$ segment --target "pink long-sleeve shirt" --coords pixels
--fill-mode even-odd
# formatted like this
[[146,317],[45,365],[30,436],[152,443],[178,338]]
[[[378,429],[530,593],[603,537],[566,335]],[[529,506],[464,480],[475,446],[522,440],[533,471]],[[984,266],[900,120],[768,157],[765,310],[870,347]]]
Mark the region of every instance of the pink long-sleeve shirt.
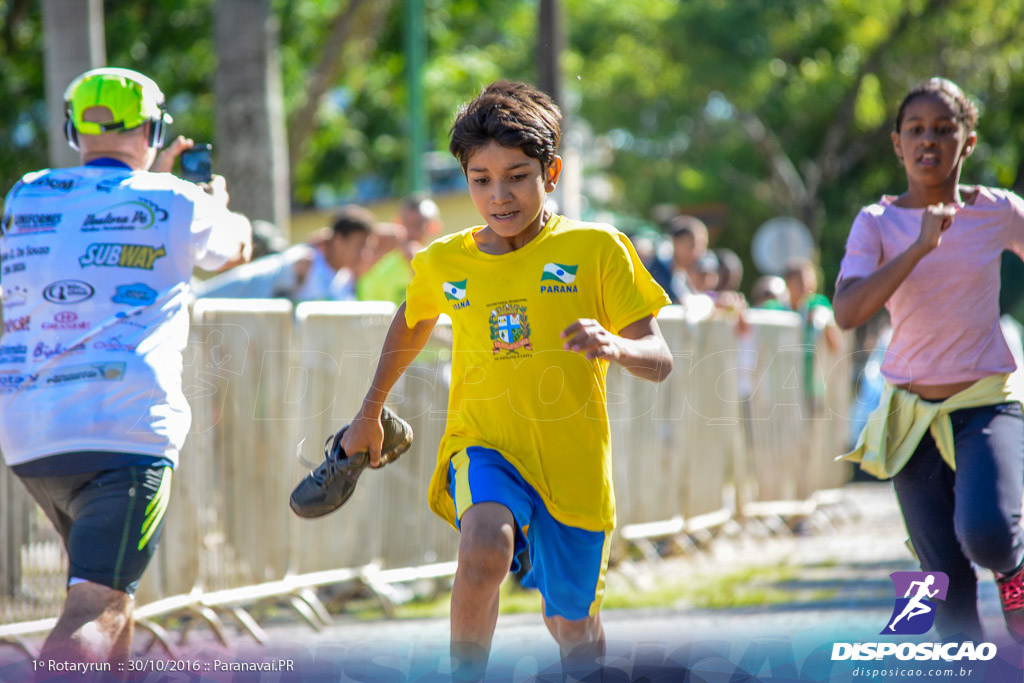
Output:
[[[940,245],[919,262],[886,303],[894,331],[880,372],[890,384],[943,384],[977,380],[993,374],[1012,372],[1016,366],[999,326],[1000,261],[1002,252],[1008,249],[1024,259],[1024,199],[1007,190],[979,186],[974,202],[960,206],[952,226],[943,233]],[[895,197],[884,195],[879,202],[862,208],[851,227],[838,280],[868,276],[911,246],[919,237],[923,210],[894,206]]]

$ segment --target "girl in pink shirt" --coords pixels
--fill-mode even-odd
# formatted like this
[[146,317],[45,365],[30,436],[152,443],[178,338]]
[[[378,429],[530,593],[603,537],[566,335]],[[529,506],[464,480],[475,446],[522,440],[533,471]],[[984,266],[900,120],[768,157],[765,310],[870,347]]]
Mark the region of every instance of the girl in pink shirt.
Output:
[[[893,334],[881,371],[888,383],[925,401],[941,403],[955,396],[958,401],[983,379],[1014,372],[1015,363],[999,327],[1000,254],[1007,249],[1024,258],[1024,200],[1007,190],[959,185],[962,164],[976,146],[977,108],[958,86],[946,79],[934,78],[913,87],[900,106],[892,136],[895,152],[905,169],[909,189],[899,197],[887,196],[860,211],[850,232],[834,298],[835,319],[842,328],[858,327],[885,306],[892,320]],[[923,570],[948,574],[948,595],[936,603],[936,625],[942,637],[979,640],[983,636],[977,609],[977,580],[973,564],[992,570],[998,581],[1006,625],[1015,639],[1024,640],[1024,534],[1019,523],[1024,481],[1024,420],[1019,402],[983,398],[981,404],[947,413],[953,429],[952,463],[942,453],[927,429],[906,465],[892,476],[907,528]]]

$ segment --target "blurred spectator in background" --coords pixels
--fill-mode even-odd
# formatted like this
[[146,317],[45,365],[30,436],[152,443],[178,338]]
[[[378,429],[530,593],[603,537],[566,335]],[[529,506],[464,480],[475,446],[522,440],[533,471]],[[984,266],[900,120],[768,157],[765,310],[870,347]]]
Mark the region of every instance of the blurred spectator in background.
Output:
[[740,290],[743,274],[743,265],[742,261],[736,252],[727,248],[718,248],[708,253],[717,259],[716,284],[713,291],[707,292],[715,301],[716,307],[722,310],[733,311],[739,313],[738,323],[740,332],[744,333],[748,324],[743,314],[749,306],[745,296]]
[[358,299],[390,301],[398,305],[405,301],[406,286],[414,274],[410,264],[412,256],[440,234],[443,227],[437,205],[431,198],[415,193],[402,200],[399,211],[398,224],[381,224],[377,226],[378,236],[370,239],[377,245],[372,248],[377,255],[373,264],[361,278],[357,286]]
[[253,260],[285,251],[289,246],[287,240],[281,236],[280,232],[273,223],[263,220],[252,220],[253,238]]
[[649,269],[651,264],[657,260],[658,256],[658,242],[661,234],[652,228],[642,228],[634,232],[626,233],[635,250],[639,259]]
[[825,409],[824,405],[826,390],[824,378],[824,368],[817,367],[819,355],[816,350],[823,344],[830,352],[838,352],[842,344],[841,333],[835,321],[831,304],[827,297],[817,292],[817,270],[813,263],[805,259],[795,259],[787,265],[785,277],[791,309],[799,314],[803,321],[802,341],[805,348],[803,375],[805,408],[811,410],[810,414],[821,414]]
[[826,296],[817,292],[818,276],[814,264],[805,259],[795,259],[787,265],[785,279],[790,301],[790,308],[804,318],[807,333],[805,343],[816,343],[822,334],[831,350],[836,351],[841,347],[841,334],[834,320],[831,304]]
[[307,243],[294,245],[279,253],[273,253],[202,282],[195,283],[194,290],[197,297],[257,298],[287,298],[295,302],[314,300],[354,300],[356,296],[356,273],[374,223],[373,215],[365,208],[355,205],[349,205],[339,210],[335,215],[331,226],[317,231]]
[[756,280],[751,291],[750,303],[752,307],[757,308],[776,310],[791,310],[789,295],[785,280],[781,277],[774,275],[765,275]]
[[406,287],[413,275],[413,271],[405,252],[408,243],[407,230],[401,223],[379,223],[374,225],[365,250],[364,272],[359,275],[356,286],[358,299],[362,301],[390,301],[399,306],[405,299]]
[[434,239],[441,234],[443,227],[438,206],[431,198],[416,193],[403,199],[400,206],[399,221],[405,228],[407,232],[407,239],[404,249],[407,257],[410,261],[412,256]]
[[707,227],[700,219],[687,215],[678,215],[669,222],[668,231],[672,239],[672,258],[670,264],[657,259],[651,263],[650,273],[669,295],[674,303],[679,303],[688,296],[700,292],[694,282],[697,264],[707,251],[708,237]]
[[716,289],[720,291],[727,291],[740,292],[743,276],[743,264],[741,259],[735,251],[727,248],[717,248],[712,250],[718,261],[718,283]]
[[689,274],[689,280],[693,288],[697,293],[712,294],[716,292],[719,282],[719,261],[713,251],[706,251],[696,262]]
[[360,270],[360,275],[364,273],[377,263],[386,255],[395,250],[402,250],[407,242],[407,232],[403,224],[390,222],[377,222],[373,226],[365,248],[363,252],[363,263]]
[[313,249],[306,257],[296,263],[296,293],[290,297],[298,301],[319,300],[343,301],[356,299],[356,273],[374,225],[374,219],[371,213],[363,207],[350,205],[341,209],[335,216],[332,226],[321,230],[309,242]]

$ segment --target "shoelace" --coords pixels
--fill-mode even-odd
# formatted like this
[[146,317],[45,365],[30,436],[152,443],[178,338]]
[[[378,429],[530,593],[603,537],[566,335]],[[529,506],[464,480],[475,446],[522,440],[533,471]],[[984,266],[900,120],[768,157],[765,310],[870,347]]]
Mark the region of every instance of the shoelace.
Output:
[[304,437],[296,446],[296,450],[295,457],[302,466],[311,470],[311,474],[318,483],[322,483],[328,464],[332,459],[330,453],[330,443],[334,436],[332,435],[327,438],[324,449],[324,456],[325,460],[320,462],[312,462],[303,457],[302,452],[302,447],[306,439]]
[[[296,446],[296,459],[305,467],[310,468],[312,477],[317,484],[322,486],[325,481],[329,482],[333,479],[343,462],[347,462],[351,458],[337,458],[333,451],[341,452],[341,448],[333,449],[332,443],[340,434],[336,434],[327,437],[324,446],[324,462],[314,463],[307,460],[302,456],[302,447],[305,441],[304,437]],[[394,436],[388,432],[398,428],[391,424],[391,420],[384,420],[384,443]],[[392,458],[382,453],[381,465],[388,464]]]
[[1005,582],[999,582],[1000,597],[1003,611],[1020,609],[1024,609],[1024,572],[1018,572],[1013,578]]
[[312,472],[312,477],[317,484],[322,486],[325,482],[329,483],[333,480],[343,463],[347,462],[349,458],[342,458],[337,455],[342,452],[340,447],[336,449],[331,446],[336,438],[336,434],[328,437],[325,443],[324,450],[325,461],[319,465],[316,470]]

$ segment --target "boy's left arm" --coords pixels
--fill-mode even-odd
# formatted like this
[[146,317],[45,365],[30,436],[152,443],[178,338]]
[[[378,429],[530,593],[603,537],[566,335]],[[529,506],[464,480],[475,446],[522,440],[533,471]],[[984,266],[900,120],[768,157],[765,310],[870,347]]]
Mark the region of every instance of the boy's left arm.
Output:
[[620,364],[631,374],[650,381],[661,382],[669,375],[673,368],[673,359],[653,314],[649,315],[626,326],[616,335],[606,329],[595,319],[579,319],[566,328],[560,335],[565,341],[563,348],[569,351],[584,353],[588,360],[602,359]]

